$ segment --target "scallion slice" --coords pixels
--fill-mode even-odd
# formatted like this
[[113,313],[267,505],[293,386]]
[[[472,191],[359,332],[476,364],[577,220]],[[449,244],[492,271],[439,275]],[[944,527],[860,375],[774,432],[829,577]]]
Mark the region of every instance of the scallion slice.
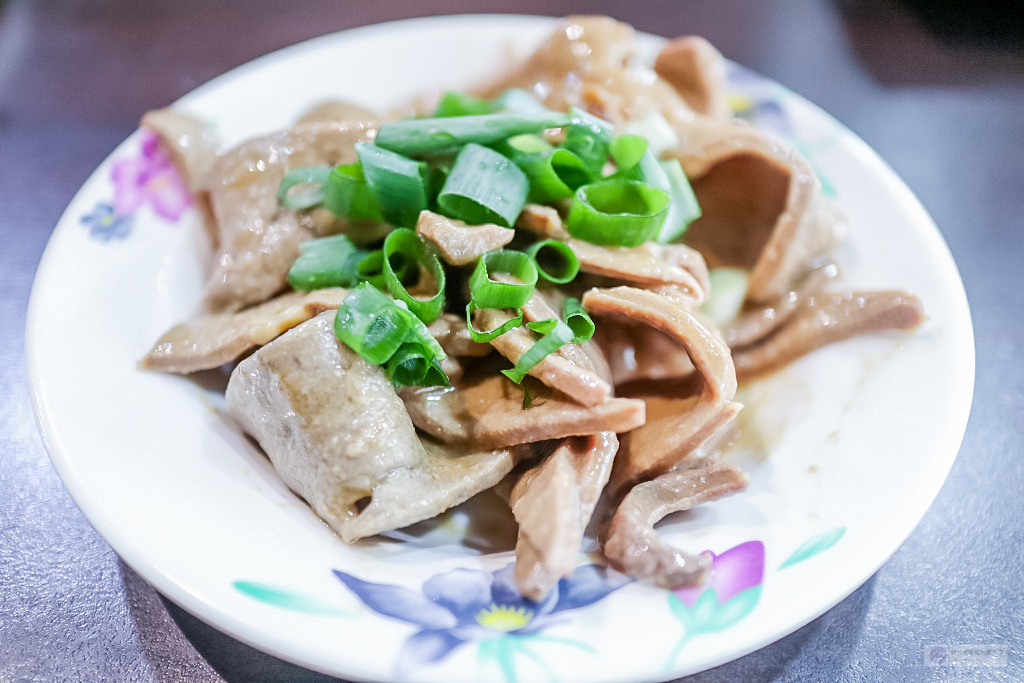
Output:
[[580,263],[577,257],[567,245],[560,241],[553,239],[548,239],[532,244],[525,252],[535,259],[540,279],[557,284],[566,284],[574,279],[580,270]]
[[503,374],[517,384],[521,383],[530,370],[540,362],[548,355],[555,352],[565,344],[571,342],[573,338],[573,332],[566,324],[559,321],[551,332],[547,333],[522,355],[512,369],[502,371]]
[[595,326],[593,321],[589,315],[582,307],[580,299],[572,297],[565,298],[563,306],[563,319],[565,323],[573,332],[573,337],[572,342],[576,344],[582,344],[591,339],[595,331]]
[[474,342],[483,343],[487,343],[513,329],[521,325],[523,320],[523,312],[521,308],[516,308],[514,317],[491,330],[480,331],[475,328],[472,321],[472,315],[478,308],[477,304],[472,300],[467,306],[466,310],[467,328],[471,338]]
[[709,271],[710,291],[700,310],[718,324],[725,324],[734,318],[741,309],[747,292],[749,275],[744,269],[727,268],[714,268]]
[[443,96],[433,114],[434,117],[449,117],[490,114],[495,110],[491,102],[463,93],[455,91],[448,91]]
[[[287,173],[280,183],[278,193],[278,202],[288,208],[295,209],[308,209],[322,203],[324,199],[324,192],[323,187],[326,183],[331,171],[330,166],[319,166],[317,167],[304,167],[293,169]],[[299,185],[309,185],[316,186],[296,195],[292,195],[290,190]]]
[[439,208],[445,215],[463,220],[470,225],[494,223],[507,227],[513,225],[527,199],[530,183],[523,171],[507,158],[495,151],[477,144],[467,144],[459,153],[437,200]]
[[415,385],[421,386],[446,385],[450,382],[439,364],[446,356],[443,350],[424,325],[399,301],[393,301],[368,283],[361,283],[345,299],[335,315],[334,332],[340,340],[369,362],[383,366],[389,378],[396,387]]
[[602,181],[583,186],[577,190],[570,208],[566,224],[568,230],[573,236],[595,244],[630,247],[637,246],[654,238],[658,233],[664,221],[670,201],[669,193],[646,183],[621,178]]
[[358,270],[367,253],[358,249],[345,235],[336,235],[302,242],[299,246],[301,254],[294,263],[288,273],[288,282],[296,290],[307,291],[329,287],[351,287],[360,280]]
[[556,328],[559,322],[558,318],[550,318],[548,319],[528,322],[526,325],[530,330],[543,334],[549,334]]
[[355,147],[367,185],[373,190],[385,221],[397,227],[414,227],[420,212],[428,207],[427,165],[374,145],[365,143],[356,143]]
[[356,220],[364,220],[383,221],[383,215],[375,194],[367,182],[361,164],[359,162],[334,167],[323,187],[324,195],[324,206],[336,216]]
[[488,144],[526,133],[538,133],[550,128],[558,128],[568,125],[571,120],[570,115],[558,112],[542,111],[533,113],[503,113],[423,119],[411,119],[383,124],[379,129],[375,142],[379,146],[401,154],[414,156],[451,152],[468,143]]
[[383,250],[376,250],[364,254],[360,259],[356,265],[356,279],[361,282],[368,282],[375,287],[381,290],[387,290],[387,282],[384,270]]
[[[397,299],[404,302],[415,316],[425,323],[433,322],[441,313],[444,307],[445,273],[436,255],[427,249],[420,237],[413,230],[406,228],[398,228],[387,235],[382,250],[382,266],[388,291]],[[418,283],[422,275],[421,267],[430,275],[437,289],[437,293],[427,299],[419,299],[412,296],[406,288],[406,284],[413,285]]]
[[668,181],[668,191],[671,197],[671,203],[669,211],[656,239],[660,243],[665,244],[677,241],[685,232],[693,221],[701,217],[702,212],[694,192],[678,160],[673,159],[659,162]]
[[365,283],[358,286],[351,291],[338,309],[334,324],[335,336],[369,362],[378,365],[387,362],[403,343],[413,326],[410,314],[396,306],[394,302],[371,285]]
[[609,154],[609,146],[614,128],[611,123],[594,116],[583,110],[572,108],[569,113],[572,120],[566,131],[566,140],[559,146],[572,152],[584,162],[593,177],[599,177]]
[[[499,250],[486,253],[478,259],[477,265],[469,279],[471,298],[479,308],[518,308],[523,306],[532,296],[538,277],[538,272],[534,259],[526,253],[512,250]],[[506,273],[516,278],[519,282],[508,282],[496,281],[490,277],[495,273]]]
[[536,203],[549,204],[572,196],[573,191],[582,185],[594,180],[585,163],[572,152],[566,149],[557,148],[533,153],[517,154],[510,157],[524,172],[530,181],[529,201]]

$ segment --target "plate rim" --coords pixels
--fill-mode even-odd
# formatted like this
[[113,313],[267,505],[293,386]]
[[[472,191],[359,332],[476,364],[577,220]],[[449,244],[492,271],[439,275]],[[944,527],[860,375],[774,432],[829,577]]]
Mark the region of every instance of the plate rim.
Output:
[[[124,562],[171,601],[214,628],[254,648],[307,669],[361,681],[376,681],[352,659],[345,662],[349,669],[342,673],[283,646],[289,643],[204,600],[175,580],[173,576],[146,558],[146,552],[118,534],[118,526],[87,493],[74,473],[75,465],[55,426],[40,379],[37,333],[41,312],[40,282],[46,281],[56,266],[56,232],[60,225],[75,218],[70,212],[85,189],[93,184],[112,158],[139,134],[137,128],[108,154],[80,185],[55,224],[35,273],[26,317],[25,352],[27,379],[34,419],[50,460],[69,495],[98,534]],[[795,97],[841,127],[859,160],[879,173],[899,204],[917,215],[929,229],[921,232],[945,258],[943,280],[956,284],[957,305],[965,315],[966,328],[961,331],[970,350],[970,362],[959,365],[964,392],[951,413],[956,414],[944,431],[960,436],[943,441],[943,449],[949,453],[941,470],[932,470],[934,483],[928,488],[927,505],[915,506],[916,514],[899,518],[905,530],[891,535],[902,538],[881,560],[834,600],[809,616],[789,621],[781,633],[742,644],[690,673],[714,668],[758,650],[798,630],[845,600],[884,566],[912,534],[931,507],[948,476],[962,445],[973,401],[976,370],[976,346],[973,321],[960,270],[937,224],[909,186],[873,148],[826,110],[796,92]],[[185,105],[191,100],[277,60],[316,50],[334,41],[389,33],[398,28],[443,24],[511,20],[553,24],[558,18],[536,15],[505,13],[479,13],[420,17],[383,22],[332,32],[274,50],[233,68],[194,88],[168,106]],[[624,682],[667,680],[663,677],[620,679]],[[638,31],[638,35],[665,41],[664,37]]]

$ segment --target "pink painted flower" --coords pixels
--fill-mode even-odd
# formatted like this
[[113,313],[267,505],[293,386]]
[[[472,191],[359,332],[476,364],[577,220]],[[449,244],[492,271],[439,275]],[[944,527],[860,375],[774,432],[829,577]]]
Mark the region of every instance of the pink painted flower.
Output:
[[689,608],[693,608],[701,594],[707,590],[713,591],[719,605],[723,605],[735,596],[750,588],[761,584],[764,576],[764,546],[761,541],[756,540],[743,543],[728,550],[719,555],[709,552],[713,559],[708,582],[700,586],[674,590],[674,594]]
[[112,179],[115,185],[114,212],[117,216],[126,216],[135,212],[147,201],[158,215],[176,221],[191,203],[191,196],[177,172],[168,154],[160,145],[156,135],[144,129],[141,134],[141,156],[123,158],[113,162]]

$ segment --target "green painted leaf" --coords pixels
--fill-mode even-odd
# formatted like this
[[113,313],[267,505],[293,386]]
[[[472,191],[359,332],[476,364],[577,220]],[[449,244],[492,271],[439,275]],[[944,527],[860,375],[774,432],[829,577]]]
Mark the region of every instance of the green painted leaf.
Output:
[[803,561],[830,548],[840,540],[846,531],[846,527],[842,526],[823,532],[811,537],[800,546],[779,566],[780,570]]
[[232,585],[236,590],[254,599],[281,608],[311,614],[325,616],[351,616],[349,612],[324,602],[315,596],[307,594],[296,593],[266,584],[244,581],[235,581]]
[[728,602],[718,608],[714,615],[713,627],[706,630],[722,630],[730,627],[742,619],[750,613],[759,601],[762,589],[761,585],[756,585],[739,593],[731,598]]

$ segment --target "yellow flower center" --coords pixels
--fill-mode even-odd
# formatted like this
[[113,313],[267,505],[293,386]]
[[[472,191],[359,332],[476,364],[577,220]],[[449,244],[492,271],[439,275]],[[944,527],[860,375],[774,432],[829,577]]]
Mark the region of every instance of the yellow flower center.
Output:
[[730,108],[735,112],[740,112],[750,110],[754,105],[754,101],[748,96],[742,93],[732,92],[727,97]]
[[514,608],[507,606],[499,606],[493,603],[490,607],[482,609],[474,618],[482,626],[498,631],[507,632],[515,631],[527,625],[532,617],[533,612],[522,607]]
[[115,219],[112,214],[107,214],[102,217],[100,221],[101,227],[109,227],[113,224]]

